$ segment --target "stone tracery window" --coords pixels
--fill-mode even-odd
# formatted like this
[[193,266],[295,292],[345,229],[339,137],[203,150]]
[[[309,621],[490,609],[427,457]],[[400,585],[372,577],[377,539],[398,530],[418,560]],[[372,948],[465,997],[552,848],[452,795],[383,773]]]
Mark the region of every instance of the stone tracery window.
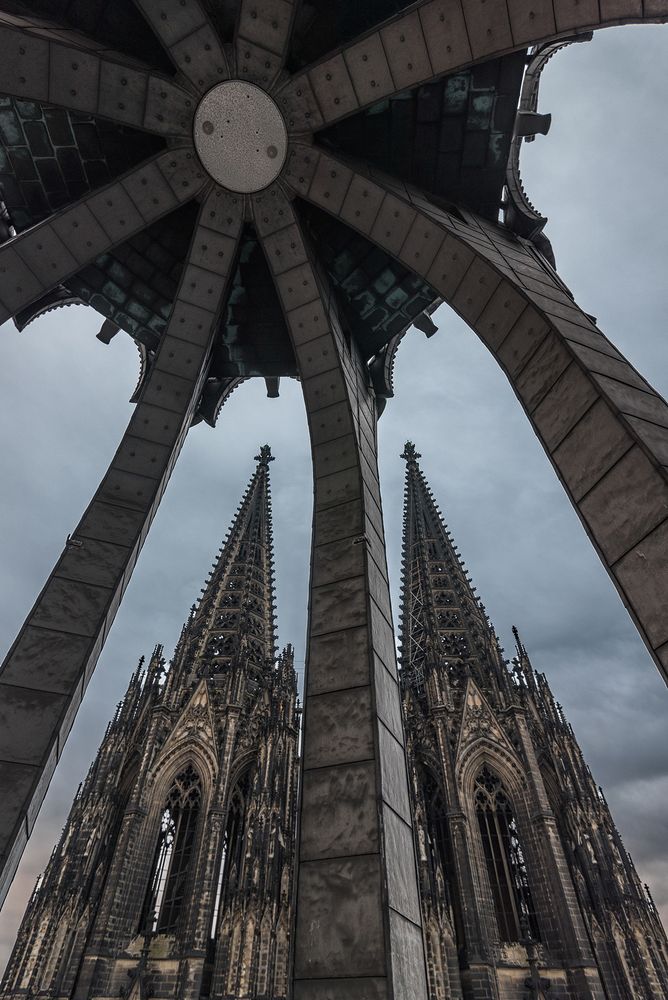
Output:
[[191,860],[193,855],[202,795],[201,780],[192,765],[188,766],[174,778],[162,815],[159,837],[154,857],[151,877],[142,915],[141,927],[148,933],[170,933],[175,931],[183,904]]
[[513,942],[522,940],[529,932],[534,940],[540,939],[529,883],[525,861],[511,804],[500,778],[485,765],[479,774],[475,786],[475,805],[494,904],[499,934],[502,941]]
[[221,913],[241,880],[243,870],[248,797],[250,790],[250,774],[247,770],[244,775],[238,780],[230,795],[220,863],[215,901],[211,927],[211,938],[215,937]]

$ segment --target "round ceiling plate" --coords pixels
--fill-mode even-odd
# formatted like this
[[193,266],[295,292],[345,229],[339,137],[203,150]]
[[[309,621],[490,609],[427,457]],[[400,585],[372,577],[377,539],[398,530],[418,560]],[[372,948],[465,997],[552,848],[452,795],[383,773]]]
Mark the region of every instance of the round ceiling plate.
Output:
[[206,170],[217,183],[230,190],[241,193],[252,193],[264,189],[279,176],[287,154],[288,140],[286,126],[280,111],[270,95],[255,85],[239,80],[231,80],[214,86],[203,98],[196,112],[194,124],[194,139],[196,150]]

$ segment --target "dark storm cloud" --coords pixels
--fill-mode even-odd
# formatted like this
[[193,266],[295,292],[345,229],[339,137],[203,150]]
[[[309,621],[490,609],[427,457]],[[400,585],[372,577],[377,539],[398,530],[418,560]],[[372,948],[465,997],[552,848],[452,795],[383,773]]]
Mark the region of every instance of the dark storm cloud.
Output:
[[[603,785],[626,844],[668,916],[668,865],[665,854],[668,826],[668,754],[665,737],[668,695],[502,374],[476,338],[445,308],[438,313],[439,334],[428,341],[414,330],[401,347],[396,370],[396,398],[389,403],[380,425],[381,466],[394,610],[398,610],[403,463],[397,458],[407,437],[414,439],[423,456],[422,464],[509,656],[512,652],[511,625],[518,624],[536,667],[545,671],[574,728],[597,780]],[[668,28],[611,30],[554,57],[543,78],[540,109],[554,113],[552,132],[524,149],[523,174],[529,197],[548,217],[559,268],[584,308],[596,314],[605,332],[665,395],[668,390],[665,270],[668,253],[665,181],[668,153],[663,101],[668,87]],[[300,666],[304,655],[311,489],[307,433],[298,385],[284,381],[280,401],[266,400],[260,382],[240,387],[224,409],[216,432],[201,426],[191,432],[79,716],[0,922],[0,968],[8,951],[35,877],[44,864],[114,706],[138,657],[162,641],[169,655],[253,468],[257,446],[268,439],[278,459],[271,467],[281,642],[293,641]],[[3,457],[0,634],[7,647],[108,463],[131,413],[127,402],[137,374],[137,355],[129,340],[119,337],[107,348],[93,338],[101,320],[84,309],[56,313],[20,336],[7,325],[0,339],[0,446]]]

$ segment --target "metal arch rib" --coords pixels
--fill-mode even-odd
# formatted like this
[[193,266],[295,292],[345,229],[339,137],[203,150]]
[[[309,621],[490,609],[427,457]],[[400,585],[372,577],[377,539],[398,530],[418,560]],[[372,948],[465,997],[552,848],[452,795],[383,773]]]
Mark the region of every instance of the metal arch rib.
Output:
[[316,131],[404,91],[467,68],[476,63],[493,59],[517,51],[615,25],[651,23],[668,22],[668,0],[646,0],[639,15],[634,3],[629,14],[598,14],[603,4],[580,4],[571,0],[553,0],[534,11],[524,0],[486,2],[482,0],[421,0],[409,8],[347,44],[332,51],[293,77],[283,90],[281,96],[298,132]]
[[50,30],[29,21],[0,12],[0,93],[16,98],[50,104],[78,113],[88,113],[128,126],[167,137],[182,138],[190,135],[195,103],[193,95],[165,77],[121,56],[109,56],[102,47],[81,35]]
[[663,677],[668,680],[668,628],[663,611],[668,579],[668,472],[661,459],[668,448],[668,404],[599,331],[594,321],[577,304],[550,264],[528,243],[497,224],[460,211],[458,217],[435,205],[421,192],[359,164],[355,165],[314,149],[294,153],[286,175],[300,195],[352,227],[417,273],[471,326],[500,363],[557,472],[591,540]]
[[[16,790],[10,803],[5,803],[0,839],[0,904],[7,892],[78,709],[199,403],[213,340],[233,267],[243,219],[243,200],[216,191],[203,204],[176,299],[161,344],[125,434],[108,471],[75,531],[69,536],[61,556],[0,669],[0,787]],[[40,726],[36,732],[33,713],[40,712]]]
[[190,148],[165,152],[152,158],[114,182],[87,195],[75,203],[4,243],[0,248],[0,323],[20,312],[85,266],[200,193],[208,180]]
[[200,0],[188,0],[184,4],[178,0],[134,0],[179,71],[196,89],[199,93],[203,93],[216,83],[222,82],[231,76],[226,55],[216,29]]

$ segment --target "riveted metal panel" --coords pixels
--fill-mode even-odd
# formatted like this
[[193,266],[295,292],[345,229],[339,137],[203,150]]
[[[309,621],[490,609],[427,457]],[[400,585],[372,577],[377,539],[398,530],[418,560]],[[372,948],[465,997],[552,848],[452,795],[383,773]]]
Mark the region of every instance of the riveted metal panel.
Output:
[[370,233],[378,215],[384,196],[384,190],[368,179],[356,174],[352,179],[339,213],[341,218],[355,228],[366,234]]
[[94,216],[113,242],[117,242],[143,227],[143,219],[134,203],[120,182],[89,198],[87,204]]
[[381,39],[378,32],[345,49],[343,55],[359,102],[364,106],[384,97],[397,89],[393,80],[388,61]]
[[17,252],[32,271],[46,288],[50,288],[63,277],[76,269],[77,263],[67,247],[60,239],[50,224],[40,226],[36,231],[30,232],[16,244]]
[[554,0],[554,6],[557,31],[565,31],[580,27],[596,26],[599,22],[598,0]]
[[2,55],[0,62],[0,92],[38,100],[48,100],[49,64],[49,43],[44,39],[0,26],[0,51]]
[[353,175],[352,170],[322,154],[317,167],[309,191],[310,200],[335,214],[339,213]]
[[516,44],[531,43],[555,34],[556,30],[552,0],[533,0],[529,6],[522,0],[508,0],[508,7],[513,38]]
[[161,157],[158,166],[180,202],[188,201],[196,195],[205,183],[206,177],[204,170],[196,154],[191,149],[184,148],[173,150]]
[[68,621],[68,631],[83,636],[93,636],[96,631],[96,623],[100,613],[107,602],[109,593],[108,588],[82,584],[78,582],[65,580],[56,577],[51,579],[30,622],[31,625],[45,627],[62,627],[63,621]]
[[426,274],[445,239],[443,228],[431,223],[422,216],[417,216],[411,228],[400,253],[400,259],[416,272],[422,275]]
[[320,154],[310,146],[293,145],[284,172],[284,177],[296,191],[304,196],[308,194],[309,187],[319,161]]
[[463,0],[463,5],[468,33],[473,57],[477,59],[490,53],[503,51],[511,48],[513,43],[507,9],[506,0]]
[[296,225],[292,224],[269,236],[264,239],[264,247],[269,265],[274,274],[278,275],[306,261],[306,254],[300,231]]
[[294,80],[277,95],[277,100],[289,129],[295,131],[308,131],[321,129],[325,122],[308,77],[304,74]]
[[217,307],[223,292],[226,280],[225,275],[215,274],[209,270],[205,270],[190,263],[184,273],[179,293],[179,298],[188,303],[210,309],[214,311]]
[[316,300],[287,312],[286,317],[294,343],[298,347],[302,344],[308,343],[320,337],[330,330],[329,322],[320,299]]
[[416,11],[380,30],[381,36],[393,78],[397,89],[404,89],[418,82],[428,80],[433,74],[420,19]]
[[260,3],[255,0],[245,0],[241,3],[238,30],[240,38],[238,44],[242,48],[246,39],[276,54],[281,54],[284,50],[287,41],[290,23],[294,6],[286,0],[264,0]]
[[176,198],[154,160],[140,167],[121,182],[124,188],[141,214],[145,221],[151,221],[177,207],[178,203]]
[[394,255],[398,255],[411,227],[416,215],[415,211],[404,202],[393,195],[387,194],[380,209],[372,230],[372,238]]
[[318,297],[318,290],[312,268],[307,264],[303,264],[277,277],[276,286],[285,309],[289,311],[307,303]]
[[219,275],[228,273],[233,263],[236,241],[231,237],[222,234],[214,230],[199,226],[191,250],[190,260],[193,264]]
[[156,367],[154,375],[150,380],[143,394],[143,401],[161,406],[174,412],[183,414],[187,408],[192,392],[192,381],[176,376]]
[[299,362],[301,378],[306,379],[318,374],[331,370],[336,363],[336,358],[331,339],[331,333],[328,331],[322,335],[305,343],[299,351]]
[[92,213],[87,204],[83,203],[69,209],[63,214],[54,216],[51,226],[63,242],[68,246],[76,260],[81,264],[87,263],[104,252],[109,248],[110,241],[108,236]]
[[239,39],[237,51],[237,65],[239,76],[265,87],[269,86],[281,69],[281,59],[279,55],[272,53],[258,45],[251,42],[247,39]]
[[157,363],[161,370],[192,379],[196,378],[203,359],[203,348],[199,345],[183,341],[171,335],[162,342]]
[[192,344],[196,344],[201,347],[208,343],[214,315],[212,310],[208,310],[192,305],[188,302],[177,302],[169,322],[169,333],[181,340],[185,340]]
[[[181,417],[161,407],[150,404],[143,399],[138,405],[128,427],[128,432],[135,436],[159,443],[171,445],[174,440]],[[207,336],[210,330],[210,316],[208,316],[208,324],[206,328]],[[185,309],[191,307],[181,306]]]
[[97,499],[112,504],[131,508],[138,511],[146,512],[153,500],[156,486],[156,481],[148,477],[119,469],[112,465],[108,471],[98,489]]
[[309,412],[315,413],[336,403],[343,402],[346,398],[346,387],[345,382],[339,371],[333,369],[317,375],[303,376],[303,390]]
[[98,56],[79,49],[53,44],[50,53],[50,64],[49,101],[81,112],[93,112],[97,109],[98,103],[100,68],[100,60]]
[[166,134],[182,136],[190,136],[195,103],[195,99],[185,91],[165,80],[155,76],[150,76],[148,82],[148,86],[144,122],[144,127]]
[[185,3],[180,0],[135,0],[156,33],[164,44],[169,47],[191,34],[205,22],[206,18],[198,1]]
[[104,60],[101,64],[99,113],[138,127],[144,123],[148,83],[148,77],[146,73]]
[[5,245],[0,251],[0,300],[7,309],[13,314],[44,293],[44,287],[14,249],[10,246]]
[[435,74],[443,74],[454,67],[463,65],[471,60],[472,56],[462,6],[458,0],[434,0],[420,9],[420,16],[432,66]]
[[474,259],[473,252],[456,239],[448,237],[439,251],[427,275],[427,281],[445,298],[449,298],[455,291]]
[[338,54],[330,59],[317,65],[309,74],[309,78],[325,120],[329,120],[346,114],[357,109],[359,105],[346,64],[342,54]]
[[229,75],[226,58],[218,37],[211,24],[207,23],[171,47],[171,53],[179,67],[200,90],[204,90],[213,85],[226,79]]

